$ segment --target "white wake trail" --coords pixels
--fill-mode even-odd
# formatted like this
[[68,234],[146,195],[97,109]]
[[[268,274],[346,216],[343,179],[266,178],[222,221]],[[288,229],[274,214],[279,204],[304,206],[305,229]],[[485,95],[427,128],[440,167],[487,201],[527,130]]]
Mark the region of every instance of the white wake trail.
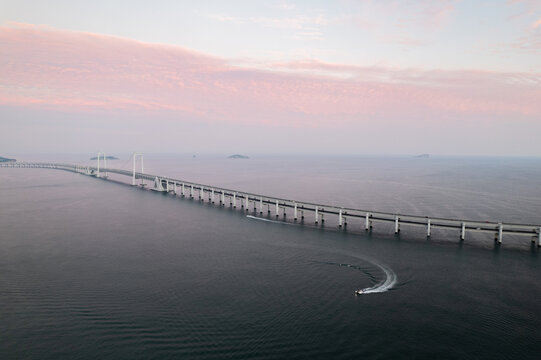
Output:
[[[365,258],[356,256],[360,259],[370,263],[379,268],[385,275],[385,279],[373,286],[368,288],[362,289],[362,294],[369,294],[386,292],[395,286],[397,282],[397,276],[395,272],[391,269],[383,265]],[[296,225],[281,221],[276,221],[255,216],[250,215],[246,215],[247,218],[268,222],[273,223],[289,225]]]
[[377,263],[370,261],[368,261],[380,268],[385,274],[386,278],[373,286],[368,288],[362,289],[362,294],[380,293],[385,292],[393,288],[397,281],[397,276],[392,269]]
[[254,216],[250,215],[246,215],[247,218],[263,221],[272,223],[288,225],[296,225],[294,224],[289,223],[282,221],[276,221],[259,217]]

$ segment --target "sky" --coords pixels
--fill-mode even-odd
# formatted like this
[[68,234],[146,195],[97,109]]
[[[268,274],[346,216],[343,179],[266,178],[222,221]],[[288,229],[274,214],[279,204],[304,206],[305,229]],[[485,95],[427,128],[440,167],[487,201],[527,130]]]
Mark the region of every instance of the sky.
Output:
[[0,156],[24,153],[128,153],[134,151],[150,153],[287,154],[402,155],[541,156],[541,0],[461,0],[211,1],[78,1],[0,0]]

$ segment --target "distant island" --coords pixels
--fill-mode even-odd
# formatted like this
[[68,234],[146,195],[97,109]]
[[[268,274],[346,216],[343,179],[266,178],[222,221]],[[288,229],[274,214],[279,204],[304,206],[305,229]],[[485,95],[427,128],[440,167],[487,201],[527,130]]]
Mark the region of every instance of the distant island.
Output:
[[[106,156],[105,159],[108,160],[120,160],[117,157],[113,156]],[[98,157],[93,157],[91,158],[89,159],[91,160],[98,160]],[[105,157],[100,157],[100,159],[102,159]]]
[[0,156],[0,162],[16,162],[16,159],[12,159],[3,157]]
[[238,154],[233,154],[235,155],[231,155],[227,158],[232,159],[249,159],[249,157],[244,155]]
[[429,154],[419,154],[421,155],[416,155],[415,158],[429,158]]

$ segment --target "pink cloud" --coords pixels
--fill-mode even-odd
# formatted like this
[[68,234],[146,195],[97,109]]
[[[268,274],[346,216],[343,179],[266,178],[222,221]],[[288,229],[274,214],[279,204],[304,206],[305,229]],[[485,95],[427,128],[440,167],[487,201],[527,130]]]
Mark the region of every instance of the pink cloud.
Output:
[[381,67],[365,67],[309,61],[292,63],[272,64],[265,71],[230,65],[229,61],[179,47],[141,42],[96,34],[58,30],[39,26],[12,24],[0,30],[0,103],[23,107],[51,108],[78,112],[122,110],[136,113],[167,114],[180,122],[187,118],[211,122],[261,124],[280,126],[337,126],[381,119],[396,122],[417,119],[421,121],[460,119],[467,115],[489,118],[494,116],[524,117],[538,120],[541,116],[541,75],[529,73],[498,73],[479,71],[424,71],[417,69],[392,69]]

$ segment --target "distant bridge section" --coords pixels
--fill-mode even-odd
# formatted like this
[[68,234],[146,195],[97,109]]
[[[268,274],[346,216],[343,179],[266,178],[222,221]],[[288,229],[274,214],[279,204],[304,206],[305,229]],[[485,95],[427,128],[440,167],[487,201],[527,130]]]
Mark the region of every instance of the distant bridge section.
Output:
[[[8,163],[0,163],[0,168],[44,168],[62,170],[107,179],[109,173],[131,177],[133,186],[140,179],[140,186],[146,186],[145,180],[152,185],[152,190],[159,192],[169,192],[182,196],[224,206],[228,203],[233,209],[238,207],[244,211],[252,210],[261,214],[273,215],[277,218],[292,216],[294,221],[304,221],[309,214],[315,224],[323,224],[328,216],[335,218],[339,228],[347,228],[347,220],[353,218],[360,219],[365,231],[371,230],[375,222],[393,223],[394,233],[398,234],[402,226],[424,227],[429,238],[433,229],[456,229],[462,242],[466,237],[466,233],[475,232],[493,233],[497,243],[502,244],[504,234],[520,235],[529,237],[541,248],[541,225],[509,223],[441,218],[426,216],[419,216],[375,211],[334,206],[281,198],[229,189],[162,176],[144,173],[142,154],[134,154],[132,171],[104,167],[100,168],[99,159],[97,167],[84,166],[71,164],[47,163],[26,163],[22,162]],[[136,156],[140,156],[141,172],[136,172]]]

